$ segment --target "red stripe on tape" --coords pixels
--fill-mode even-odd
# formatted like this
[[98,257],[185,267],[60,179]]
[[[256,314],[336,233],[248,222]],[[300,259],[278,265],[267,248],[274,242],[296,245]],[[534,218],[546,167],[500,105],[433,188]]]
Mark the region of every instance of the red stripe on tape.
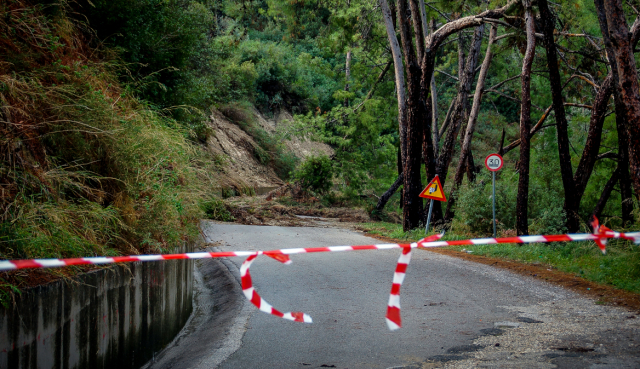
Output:
[[388,319],[400,327],[401,327],[401,324],[400,309],[396,307],[392,306],[388,306],[387,311],[386,318]]
[[352,246],[353,250],[363,250],[378,249],[378,247],[374,245],[360,245],[358,246]]
[[34,260],[17,260],[15,261],[11,261],[13,264],[17,266],[17,268],[39,268],[43,266]]
[[550,235],[546,236],[542,236],[549,242],[555,242],[572,241],[572,240],[569,236],[565,235]]
[[118,257],[113,257],[114,261],[114,262],[118,263],[119,262],[130,262],[139,261],[139,258],[136,256],[116,256]]
[[291,312],[291,314],[296,322],[304,322],[304,313],[300,312]]
[[64,259],[63,261],[66,265],[70,266],[71,265],[80,265],[93,264],[89,261],[85,260],[81,258],[72,258],[70,259]]
[[241,277],[242,287],[243,291],[252,287],[252,281],[250,273],[247,271],[246,275]]
[[187,259],[189,257],[185,254],[169,254],[167,255],[162,255],[165,260],[183,259]]
[[504,237],[502,238],[495,239],[500,243],[522,243],[522,239],[521,239],[518,237]]
[[407,264],[399,263],[398,262],[395,272],[400,273],[406,273],[407,268],[408,266]]
[[313,252],[330,252],[331,250],[327,247],[320,247],[316,248],[305,248],[305,251],[310,253]]
[[470,245],[474,243],[470,240],[455,240],[453,241],[445,241],[449,244],[447,245]]
[[261,304],[261,299],[257,292],[254,289],[252,296],[251,302],[257,307],[260,308]]
[[401,285],[393,282],[390,294],[395,295],[399,295]]

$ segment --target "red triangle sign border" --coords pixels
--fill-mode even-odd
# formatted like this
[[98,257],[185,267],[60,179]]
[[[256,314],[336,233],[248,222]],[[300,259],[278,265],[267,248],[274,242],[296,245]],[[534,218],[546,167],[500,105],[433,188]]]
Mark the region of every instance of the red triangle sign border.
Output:
[[[424,190],[420,193],[419,197],[430,199],[438,201],[442,201],[446,202],[446,196],[445,194],[438,175],[436,175],[429,183]],[[442,194],[441,198],[440,196],[429,195],[428,191],[432,184],[434,184],[435,183],[441,191],[438,191]]]

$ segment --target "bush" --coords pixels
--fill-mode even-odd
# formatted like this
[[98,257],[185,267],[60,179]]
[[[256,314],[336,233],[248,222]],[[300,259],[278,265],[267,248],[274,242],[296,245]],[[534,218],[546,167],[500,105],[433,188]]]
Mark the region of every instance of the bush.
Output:
[[235,219],[226,207],[224,203],[220,200],[214,197],[209,199],[202,202],[201,206],[208,219],[223,221],[234,221]]
[[332,180],[334,175],[334,172],[330,158],[326,156],[313,156],[306,159],[295,172],[294,176],[295,180],[299,182],[303,189],[310,190],[319,193],[325,193],[330,190],[333,184]]

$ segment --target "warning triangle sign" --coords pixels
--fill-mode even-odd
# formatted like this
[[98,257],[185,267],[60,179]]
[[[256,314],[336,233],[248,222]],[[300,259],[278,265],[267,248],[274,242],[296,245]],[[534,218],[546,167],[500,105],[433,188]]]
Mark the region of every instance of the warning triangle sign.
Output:
[[437,174],[435,177],[420,194],[419,196],[424,198],[431,199],[439,201],[447,201],[441,184]]

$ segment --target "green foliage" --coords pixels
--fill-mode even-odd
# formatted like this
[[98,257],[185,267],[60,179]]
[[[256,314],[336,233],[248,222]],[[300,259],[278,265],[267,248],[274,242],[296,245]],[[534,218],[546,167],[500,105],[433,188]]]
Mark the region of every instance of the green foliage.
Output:
[[207,218],[210,219],[229,222],[235,220],[235,219],[226,207],[224,202],[214,197],[209,199],[202,202],[201,206]]
[[311,190],[318,193],[325,193],[331,189],[334,169],[333,170],[331,159],[326,156],[313,156],[306,159],[295,172],[294,177],[301,185],[305,189]]

